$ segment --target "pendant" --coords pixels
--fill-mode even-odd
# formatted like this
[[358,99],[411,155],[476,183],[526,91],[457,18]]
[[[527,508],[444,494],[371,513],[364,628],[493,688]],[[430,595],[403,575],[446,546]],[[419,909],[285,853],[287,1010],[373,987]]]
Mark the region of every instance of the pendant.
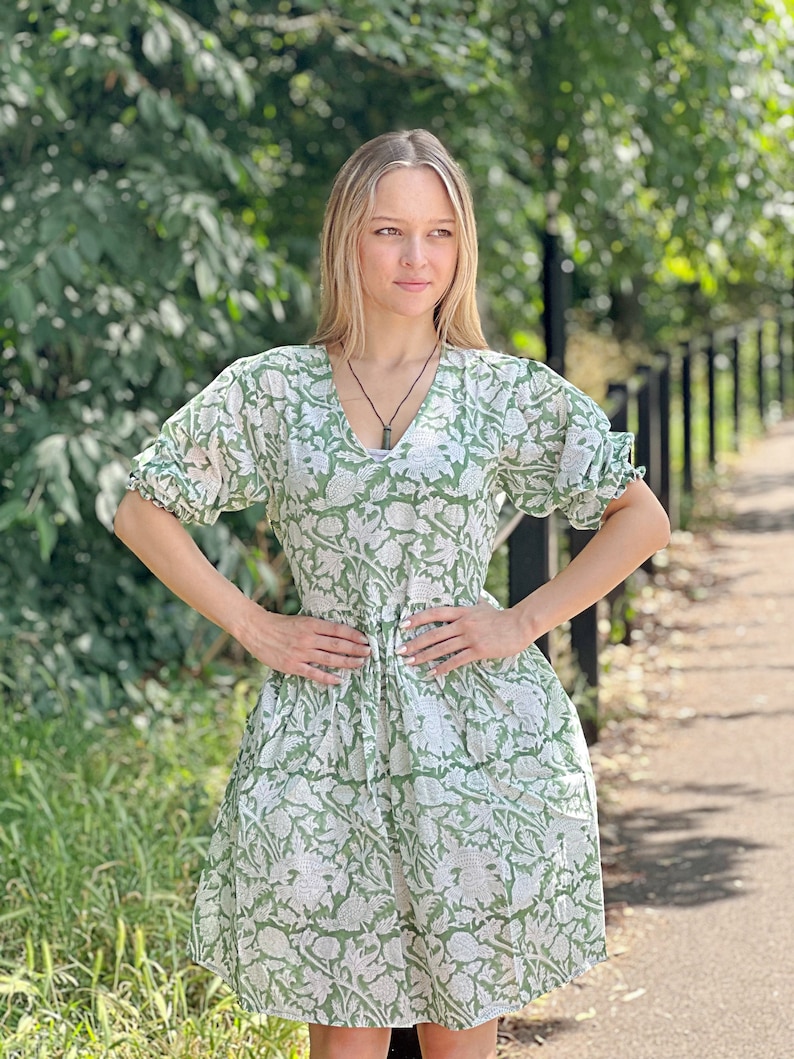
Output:
[[391,450],[391,425],[384,425],[383,430],[382,443],[381,447],[385,450]]

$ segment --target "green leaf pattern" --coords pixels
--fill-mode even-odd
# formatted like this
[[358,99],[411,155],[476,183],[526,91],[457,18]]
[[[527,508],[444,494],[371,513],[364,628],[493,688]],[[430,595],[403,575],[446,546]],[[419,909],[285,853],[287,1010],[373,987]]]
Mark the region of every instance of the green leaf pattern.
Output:
[[236,362],[166,423],[158,439],[134,461],[130,486],[187,521],[212,523],[221,511],[263,502],[291,564],[305,613],[347,622],[366,632],[373,652],[364,666],[333,687],[277,672],[269,673],[249,721],[218,818],[195,907],[189,954],[231,983],[245,1008],[302,1021],[359,1026],[410,1025],[424,1020],[464,1029],[520,1007],[604,958],[604,922],[594,790],[587,752],[574,706],[535,645],[515,656],[469,664],[441,678],[407,665],[395,651],[407,636],[399,622],[429,605],[473,605],[481,596],[503,495],[534,516],[560,508],[577,527],[596,527],[607,503],[640,473],[630,465],[631,435],[610,433],[607,417],[590,399],[541,364],[491,352],[446,348],[429,392],[410,428],[382,463],[376,462],[353,434],[338,399],[324,348],[294,345]]

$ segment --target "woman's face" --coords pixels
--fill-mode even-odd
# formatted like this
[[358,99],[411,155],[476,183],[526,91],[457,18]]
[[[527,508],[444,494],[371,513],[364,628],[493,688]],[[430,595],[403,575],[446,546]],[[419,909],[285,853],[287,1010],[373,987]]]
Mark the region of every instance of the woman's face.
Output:
[[359,257],[365,314],[417,318],[427,314],[432,318],[433,311],[448,289],[454,276],[458,253],[458,235],[454,209],[442,180],[431,167],[423,166],[415,168],[399,167],[384,174],[377,183],[373,213],[359,241]]

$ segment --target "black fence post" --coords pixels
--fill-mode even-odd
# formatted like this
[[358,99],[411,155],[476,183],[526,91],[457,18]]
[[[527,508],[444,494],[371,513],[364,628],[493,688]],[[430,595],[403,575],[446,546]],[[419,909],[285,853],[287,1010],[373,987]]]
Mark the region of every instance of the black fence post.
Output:
[[637,392],[637,463],[646,467],[646,481],[658,498],[660,492],[661,464],[659,457],[660,430],[659,425],[660,417],[658,372],[647,364],[639,367],[641,382]]
[[670,378],[671,372],[669,356],[665,353],[659,356],[660,364],[658,379],[659,429],[659,453],[660,469],[659,490],[658,497],[669,517],[673,518],[671,487],[670,421],[671,414],[670,393]]
[[563,260],[554,218],[550,218],[543,239],[544,260],[543,275],[543,322],[546,356],[546,364],[560,375],[565,375],[565,349],[566,341],[565,326],[566,294],[563,269]]
[[[571,646],[578,668],[585,680],[587,695],[584,711],[580,712],[580,718],[587,743],[591,745],[598,740],[598,695],[599,673],[599,647],[597,605],[594,604],[571,619],[570,626]],[[570,558],[574,559],[594,536],[595,531],[570,528],[569,535]]]
[[[613,383],[608,385],[608,398],[610,405],[610,418],[611,426],[614,431],[624,432],[628,430],[629,410],[629,386],[625,383]],[[608,603],[613,612],[623,596],[626,582],[622,582],[606,595]],[[629,642],[629,636],[630,632],[628,622],[626,622],[624,642]]]
[[[514,529],[508,540],[508,584],[509,606],[513,606],[548,581],[550,576],[550,518],[535,518],[531,516],[525,516]],[[547,633],[535,642],[548,660],[550,655],[549,638]]]
[[708,452],[709,468],[715,468],[717,448],[716,441],[717,396],[716,391],[716,360],[714,336],[710,335],[707,350],[707,379],[708,401]]
[[[660,455],[660,418],[658,376],[656,369],[647,365],[642,365],[639,369],[641,382],[637,392],[637,464],[646,467],[646,482],[658,498],[660,493],[661,464]],[[642,564],[644,570],[653,570],[653,560],[650,558]]]
[[626,383],[609,383],[607,399],[611,407],[610,423],[613,431],[625,432],[628,428],[628,387]]
[[683,491],[687,497],[691,497],[693,490],[692,431],[692,379],[691,375],[692,363],[692,347],[687,343],[681,362],[681,387],[682,409],[683,443]]
[[737,327],[732,339],[733,399],[733,433],[734,447],[737,452],[740,450],[741,442],[741,334]]

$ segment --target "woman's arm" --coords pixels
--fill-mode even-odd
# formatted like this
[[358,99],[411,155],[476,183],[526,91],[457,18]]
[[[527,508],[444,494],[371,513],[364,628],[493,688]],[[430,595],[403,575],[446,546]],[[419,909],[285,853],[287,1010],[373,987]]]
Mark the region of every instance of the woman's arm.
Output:
[[512,608],[521,623],[527,642],[533,642],[540,636],[576,615],[602,598],[633,572],[646,560],[669,543],[670,533],[669,519],[661,505],[644,481],[637,480],[629,484],[621,496],[609,503],[603,515],[601,528],[578,555],[557,575]]
[[629,484],[621,496],[610,502],[605,510],[600,531],[559,574],[508,610],[498,611],[485,602],[472,607],[436,607],[413,616],[405,627],[411,628],[434,622],[446,623],[410,640],[401,651],[411,665],[429,662],[446,655],[453,655],[435,668],[434,673],[441,675],[459,666],[478,659],[502,657],[517,653],[542,635],[595,603],[620,583],[648,558],[668,544],[670,529],[668,517],[653,493],[641,479]]
[[131,490],[121,501],[115,519],[114,532],[166,586],[191,607],[229,633],[260,661],[277,670],[307,677],[328,684],[340,683],[341,678],[316,667],[358,668],[369,654],[366,636],[347,626],[304,616],[286,616],[268,612],[247,597],[231,582],[213,567],[175,516]]

